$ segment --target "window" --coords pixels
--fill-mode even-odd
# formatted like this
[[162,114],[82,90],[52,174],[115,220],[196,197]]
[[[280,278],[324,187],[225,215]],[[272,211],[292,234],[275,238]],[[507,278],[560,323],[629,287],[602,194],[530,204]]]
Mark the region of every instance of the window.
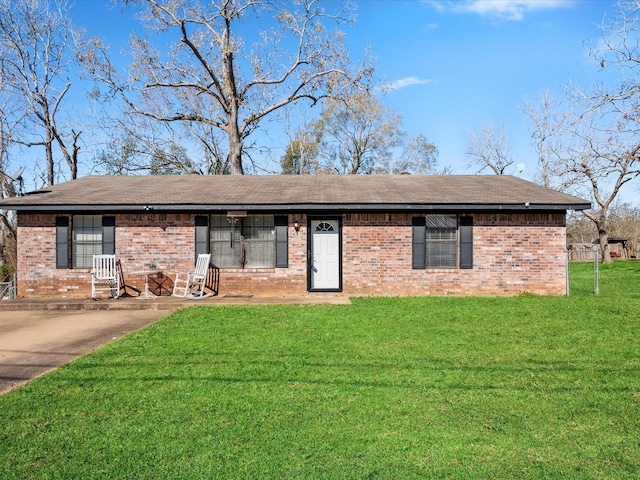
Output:
[[69,268],[69,217],[56,217],[56,269],[65,269]]
[[276,248],[274,215],[262,214],[249,214],[245,217],[230,218],[223,214],[213,214],[210,219],[210,239],[212,259],[213,264],[221,268],[273,268],[275,264],[275,256]]
[[450,214],[428,214],[423,217],[413,217],[412,222],[413,231],[412,240],[412,265],[413,269],[438,268],[454,268],[469,269],[473,268],[473,218],[469,216],[460,217]]
[[426,247],[426,268],[455,268],[457,264],[457,219],[456,215],[426,215],[425,221],[426,225],[426,235],[425,239]]
[[315,231],[318,232],[332,232],[334,231],[334,227],[331,223],[325,222],[321,222],[315,227]]
[[96,215],[73,215],[71,225],[71,233],[69,237],[69,217],[56,217],[56,268],[62,268],[85,268],[92,268],[93,254],[115,254],[115,217]]
[[73,218],[72,242],[73,248],[72,252],[73,268],[92,268],[93,254],[102,254],[102,215],[75,215]]

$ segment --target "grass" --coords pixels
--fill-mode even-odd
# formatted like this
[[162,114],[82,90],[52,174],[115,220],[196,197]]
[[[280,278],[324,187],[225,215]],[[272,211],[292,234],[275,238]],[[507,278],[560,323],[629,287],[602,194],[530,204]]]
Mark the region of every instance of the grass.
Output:
[[0,398],[0,470],[2,478],[278,478],[358,479],[367,478],[638,478],[640,459],[640,262],[618,262],[601,270],[601,296],[568,297],[462,298],[354,299],[351,306],[198,307],[181,311]]

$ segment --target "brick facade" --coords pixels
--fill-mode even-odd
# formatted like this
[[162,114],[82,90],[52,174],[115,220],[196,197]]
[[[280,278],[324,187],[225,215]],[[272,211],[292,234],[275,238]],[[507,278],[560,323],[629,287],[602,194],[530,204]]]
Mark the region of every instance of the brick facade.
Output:
[[[473,213],[473,269],[412,269],[412,217],[418,214],[398,213],[347,213],[342,215],[342,292],[347,295],[397,296],[418,295],[515,295],[525,292],[544,295],[564,295],[566,290],[565,213]],[[146,273],[160,271],[172,278],[176,271],[188,271],[194,264],[195,214],[116,214],[116,253],[122,264],[128,284],[142,290]],[[18,218],[18,289],[21,296],[57,295],[72,296],[88,296],[90,292],[90,269],[56,269],[55,246],[55,215],[19,213]],[[288,233],[288,268],[244,269],[222,269],[220,273],[220,294],[259,294],[270,295],[307,293],[307,216],[300,214],[290,214]],[[293,221],[300,222],[300,231],[295,231]]]
[[517,295],[525,292],[544,295],[562,295],[566,293],[566,261],[565,214],[473,214],[473,269],[437,269],[415,270],[411,268],[411,214],[348,214],[344,216],[343,261],[344,291],[349,294],[382,296],[433,295]]

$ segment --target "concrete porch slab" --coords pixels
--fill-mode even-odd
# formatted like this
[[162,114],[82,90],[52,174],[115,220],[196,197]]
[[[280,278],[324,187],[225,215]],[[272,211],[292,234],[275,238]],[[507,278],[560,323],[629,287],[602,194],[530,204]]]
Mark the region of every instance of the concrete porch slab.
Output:
[[295,295],[273,296],[227,295],[209,297],[198,300],[186,299],[170,296],[152,297],[146,298],[142,296],[138,297],[100,298],[94,300],[90,298],[63,298],[59,297],[35,298],[22,298],[0,301],[0,311],[64,311],[87,310],[91,311],[102,310],[175,310],[186,307],[201,305],[213,306],[220,305],[317,305],[321,304],[344,305],[352,304],[349,297],[341,295],[328,295]]

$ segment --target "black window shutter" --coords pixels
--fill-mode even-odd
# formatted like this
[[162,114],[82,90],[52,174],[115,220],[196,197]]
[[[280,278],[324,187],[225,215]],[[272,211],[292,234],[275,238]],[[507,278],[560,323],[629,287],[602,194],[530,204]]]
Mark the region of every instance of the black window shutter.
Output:
[[209,253],[209,235],[208,216],[195,216],[195,258],[197,259],[198,255],[203,254]]
[[426,269],[426,221],[424,217],[412,217],[412,269]]
[[460,217],[460,269],[473,269],[473,217]]
[[275,266],[277,268],[288,268],[288,216],[275,216],[274,220],[275,230],[276,255]]
[[102,254],[115,255],[115,217],[111,216],[102,216]]
[[56,269],[65,269],[69,268],[69,217],[56,217]]

